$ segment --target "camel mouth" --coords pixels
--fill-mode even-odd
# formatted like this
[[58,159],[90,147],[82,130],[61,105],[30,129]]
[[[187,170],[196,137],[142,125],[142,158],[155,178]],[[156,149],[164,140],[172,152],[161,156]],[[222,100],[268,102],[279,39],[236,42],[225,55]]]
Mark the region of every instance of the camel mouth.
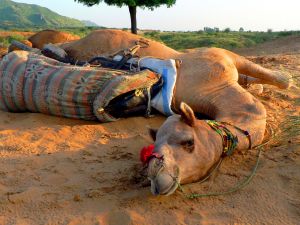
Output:
[[173,193],[174,193],[177,188],[180,181],[179,174],[179,169],[178,167],[174,168],[175,173],[170,173],[165,167],[163,160],[157,159],[153,159],[149,162],[148,173],[148,178],[151,182],[151,191],[153,195],[169,195]]
[[[178,187],[179,181],[179,179],[178,178],[174,179],[173,177],[168,174],[161,174],[160,176],[154,179],[150,179],[151,181],[151,190],[152,194],[156,196],[159,195],[164,195],[168,196],[174,193]],[[172,179],[172,182],[169,182],[170,179]],[[161,178],[161,176],[164,176],[164,178]]]

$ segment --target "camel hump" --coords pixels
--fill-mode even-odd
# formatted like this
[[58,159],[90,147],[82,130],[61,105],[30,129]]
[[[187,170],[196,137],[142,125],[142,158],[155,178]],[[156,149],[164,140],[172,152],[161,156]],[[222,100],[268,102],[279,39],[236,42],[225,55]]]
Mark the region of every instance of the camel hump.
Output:
[[28,40],[32,43],[32,47],[42,49],[46,43],[47,44],[51,43],[53,44],[67,42],[80,39],[81,38],[77,35],[75,35],[65,32],[47,29],[39,32],[28,38]]
[[269,69],[264,68],[261,66],[257,64],[250,61],[244,57],[223,49],[220,49],[228,56],[229,56],[236,67],[239,73],[239,74],[243,74],[252,77],[260,79],[264,81],[264,83],[271,84],[269,85],[274,85],[282,89],[286,89],[290,87],[292,83],[292,79],[290,75],[286,74],[281,73],[283,72],[277,71],[273,71]]
[[89,60],[95,56],[104,55],[110,55],[125,49],[130,48],[137,44],[141,44],[142,48],[136,53],[141,57],[148,56],[152,56],[157,58],[161,58],[165,59],[170,58],[174,58],[180,53],[168,47],[163,44],[153,40],[148,39],[144,37],[138,35],[132,34],[126,31],[107,29],[97,30],[92,32],[85,37],[77,41],[61,45],[61,46],[71,57],[75,59],[84,61]]

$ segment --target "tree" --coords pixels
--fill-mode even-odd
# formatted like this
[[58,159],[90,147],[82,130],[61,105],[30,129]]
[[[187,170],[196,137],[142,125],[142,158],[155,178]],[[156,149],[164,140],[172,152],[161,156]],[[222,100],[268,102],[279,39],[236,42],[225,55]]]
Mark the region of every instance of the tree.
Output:
[[231,32],[231,29],[230,28],[227,28],[223,31],[227,33]]
[[176,0],[75,0],[75,2],[79,2],[84,4],[88,6],[91,6],[96,5],[103,1],[104,2],[109,5],[115,5],[119,7],[125,6],[129,6],[128,7],[130,13],[131,23],[131,32],[135,34],[137,34],[137,24],[136,13],[137,7],[148,8],[152,10],[157,7],[161,5],[166,5],[167,7],[171,7],[174,3],[175,5]]
[[214,28],[208,27],[204,27],[204,31],[208,33],[211,33],[215,31]]
[[242,27],[240,27],[239,30],[239,32],[244,32],[244,28]]

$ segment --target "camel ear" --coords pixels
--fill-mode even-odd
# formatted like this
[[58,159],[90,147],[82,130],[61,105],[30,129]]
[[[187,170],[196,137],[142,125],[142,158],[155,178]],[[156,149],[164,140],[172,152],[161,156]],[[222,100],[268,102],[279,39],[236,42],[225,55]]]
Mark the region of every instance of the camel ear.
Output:
[[193,111],[190,106],[189,107],[186,103],[182,102],[181,101],[180,108],[180,113],[182,120],[190,126],[192,127],[194,126],[196,122],[196,118]]
[[158,130],[157,129],[153,129],[148,127],[148,130],[149,134],[155,143],[156,139],[156,135]]

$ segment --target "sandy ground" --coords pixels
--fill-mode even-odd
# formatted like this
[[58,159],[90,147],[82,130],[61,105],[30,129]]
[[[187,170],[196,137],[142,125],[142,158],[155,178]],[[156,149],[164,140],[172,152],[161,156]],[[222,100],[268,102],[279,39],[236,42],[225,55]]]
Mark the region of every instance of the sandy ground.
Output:
[[[278,47],[285,53],[274,52],[274,43],[269,47],[264,45],[263,55],[261,46],[249,50],[250,59],[259,63],[268,68],[279,69],[294,76],[297,84],[289,90],[280,90],[266,85],[264,93],[258,96],[268,110],[268,126],[278,134],[268,145],[263,152],[257,173],[252,182],[243,189],[233,194],[228,195],[190,200],[185,198],[179,191],[168,197],[155,197],[151,195],[149,187],[143,187],[139,181],[138,171],[141,167],[139,160],[139,152],[142,147],[151,143],[145,126],[159,127],[165,118],[158,116],[150,119],[140,118],[124,119],[114,123],[103,124],[67,119],[32,113],[15,114],[0,112],[0,224],[109,224],[300,224],[300,126],[299,122],[300,104],[300,51],[293,51],[300,48],[300,42],[295,39],[291,48],[290,38],[285,47],[283,43]],[[224,191],[232,187],[249,173],[255,163],[257,150],[237,152],[231,157],[226,158],[218,172],[208,181],[202,184],[184,185],[185,191],[204,193],[215,191]],[[238,50],[246,55],[247,50]],[[266,132],[266,138],[270,137],[270,132]],[[256,58],[256,51],[260,56]]]

